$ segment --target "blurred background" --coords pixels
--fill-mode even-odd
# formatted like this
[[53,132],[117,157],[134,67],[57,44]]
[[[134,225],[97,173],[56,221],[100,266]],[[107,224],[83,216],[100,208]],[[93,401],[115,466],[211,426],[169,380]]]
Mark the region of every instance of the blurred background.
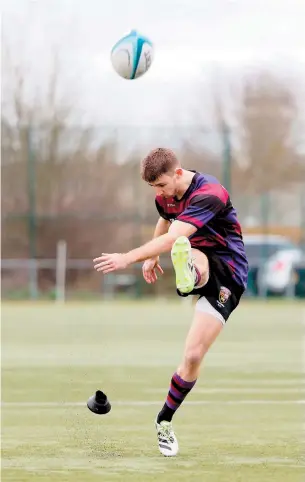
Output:
[[[2,145],[2,206],[1,407],[2,423],[1,480],[9,482],[156,482],[203,482],[299,482],[304,479],[304,462],[305,190],[305,0],[111,0],[2,0],[2,98],[1,121]],[[167,393],[170,378],[179,363],[193,311],[191,302],[176,295],[169,255],[161,258],[165,273],[154,286],[143,283],[141,265],[104,277],[94,271],[92,259],[102,252],[127,251],[151,239],[157,219],[153,190],[140,179],[140,162],[150,149],[159,146],[172,148],[186,167],[216,175],[229,191],[243,229],[250,266],[248,291],[204,361],[203,373],[174,420],[182,451],[172,464],[158,453],[153,423]],[[134,27],[154,41],[156,57],[148,73],[135,81],[122,80],[111,68],[110,51],[117,40]],[[98,417],[87,409],[86,401],[98,388],[106,393],[113,407],[109,415]]]
[[[173,148],[186,167],[215,174],[228,189],[242,225],[250,264],[248,296],[305,297],[305,81],[304,2],[296,0],[252,1],[217,0],[211,3],[203,0],[154,2],[146,9],[136,0],[111,2],[55,0],[3,0],[2,34],[2,299],[96,299],[109,297],[174,296],[169,258],[164,256],[165,276],[154,286],[146,286],[141,278],[141,265],[103,279],[92,270],[92,258],[103,252],[126,251],[151,239],[157,217],[153,193],[140,178],[139,167],[141,159],[151,148],[159,146]],[[149,72],[141,79],[129,81],[119,78],[111,68],[109,54],[114,43],[131,28],[137,28],[155,43],[155,59]]]

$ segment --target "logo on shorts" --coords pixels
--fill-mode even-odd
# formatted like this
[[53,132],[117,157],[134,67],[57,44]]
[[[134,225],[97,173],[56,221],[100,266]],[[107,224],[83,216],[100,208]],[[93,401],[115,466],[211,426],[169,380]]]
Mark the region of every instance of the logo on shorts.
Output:
[[222,286],[220,289],[219,296],[219,301],[222,305],[226,303],[231,294],[231,291],[227,288]]

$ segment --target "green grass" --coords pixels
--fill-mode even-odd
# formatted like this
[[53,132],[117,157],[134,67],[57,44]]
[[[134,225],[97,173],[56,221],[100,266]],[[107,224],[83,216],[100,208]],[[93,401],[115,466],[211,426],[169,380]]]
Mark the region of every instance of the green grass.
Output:
[[[189,302],[178,301],[91,303],[72,303],[62,306],[45,303],[2,304],[2,482],[94,482],[122,481],[145,482],[155,481],[254,482],[300,482],[304,480],[305,466],[303,441],[304,409],[305,389],[302,357],[305,304],[270,300],[267,304],[244,301],[236,311],[207,357],[201,378],[175,417],[175,429],[180,443],[180,454],[174,459],[163,458],[158,451],[153,421],[167,394],[170,378],[180,359],[192,312]],[[112,403],[112,411],[104,416],[93,415],[86,407],[87,398],[98,388],[104,390]]]

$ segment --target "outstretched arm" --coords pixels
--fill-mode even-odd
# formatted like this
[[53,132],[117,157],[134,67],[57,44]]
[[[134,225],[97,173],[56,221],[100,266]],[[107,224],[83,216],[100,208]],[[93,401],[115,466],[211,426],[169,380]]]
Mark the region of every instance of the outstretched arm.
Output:
[[180,221],[174,221],[171,225],[167,233],[157,237],[145,244],[137,248],[126,253],[115,253],[111,254],[107,253],[103,253],[101,257],[96,258],[93,260],[95,269],[104,273],[104,274],[121,269],[125,269],[130,265],[164,253],[170,251],[174,243],[179,236],[185,236],[189,237],[197,231],[197,228],[191,224]]

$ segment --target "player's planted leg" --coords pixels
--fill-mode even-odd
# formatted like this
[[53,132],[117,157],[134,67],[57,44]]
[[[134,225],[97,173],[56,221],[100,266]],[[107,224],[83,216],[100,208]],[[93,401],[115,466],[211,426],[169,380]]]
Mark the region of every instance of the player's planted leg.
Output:
[[173,430],[172,423],[173,416],[195,384],[199,375],[200,367],[203,359],[208,350],[222,329],[222,324],[216,315],[197,310],[197,304],[195,312],[194,319],[188,334],[185,346],[184,355],[181,364],[171,379],[170,388],[164,406],[157,416],[156,425],[160,452],[166,456],[178,454],[178,443]]

